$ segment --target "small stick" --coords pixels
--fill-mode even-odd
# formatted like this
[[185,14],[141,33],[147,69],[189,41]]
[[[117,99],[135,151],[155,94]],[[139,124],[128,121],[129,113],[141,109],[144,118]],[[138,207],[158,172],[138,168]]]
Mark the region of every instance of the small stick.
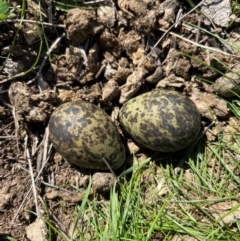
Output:
[[48,86],[47,82],[43,80],[42,71],[39,75],[39,77],[37,79],[37,83],[39,91],[41,92],[47,89],[48,89],[49,86]]
[[48,149],[47,151],[48,143],[49,132],[49,128],[47,125],[45,132],[44,143],[43,156],[42,154],[43,158],[42,161],[44,164],[47,159]]
[[[22,208],[23,205],[31,191],[33,187],[32,185],[26,194],[22,202],[13,218],[10,225],[11,227],[13,224],[13,223],[15,220],[18,214]],[[44,164],[36,177],[34,181],[36,182],[41,174],[42,171],[46,163],[44,163]]]
[[46,53],[41,64],[37,73],[35,77],[36,78],[34,78],[31,80],[27,82],[27,84],[31,84],[32,83],[38,78],[39,78],[40,75],[45,64],[49,54],[53,51],[54,47],[58,44],[65,35],[65,32],[63,32],[61,36],[57,38]]
[[[169,34],[170,34],[177,37],[178,38],[183,39],[183,40],[192,44],[198,47],[209,50],[209,51],[219,53],[224,55],[233,57],[238,58],[239,58],[239,56],[230,54],[221,50],[217,48],[211,47],[197,43],[181,36],[173,32],[169,32]],[[159,30],[164,31],[165,31],[167,30],[161,29]]]
[[89,1],[89,0],[85,2],[85,1],[80,0],[80,3],[83,5],[92,5],[102,3],[109,3],[112,1],[110,0],[95,0]]
[[74,82],[70,81],[66,81],[68,82],[57,83],[53,86],[59,87],[57,86],[63,86],[70,85]]
[[28,139],[28,135],[26,135],[24,139],[24,157],[26,160],[27,156],[27,149]]
[[40,171],[42,164],[42,158],[43,154],[42,150],[40,150],[37,155],[36,160],[36,168],[38,172]]
[[224,46],[231,54],[234,54],[234,52],[230,46],[225,42],[219,38],[218,39]]
[[101,66],[101,67],[95,76],[95,80],[96,78],[97,80],[106,67],[105,63],[104,65]]
[[198,26],[195,39],[195,42],[199,43],[200,31],[200,29],[199,29],[201,25],[201,19],[199,19],[198,22]]
[[14,124],[14,121],[11,122],[5,126],[1,129],[0,128],[0,133],[9,127],[13,124]]
[[[22,202],[13,218],[11,222],[10,226],[12,226],[17,216],[22,208],[24,204],[24,202],[25,202],[33,187],[33,186],[32,184],[25,196]],[[50,157],[50,152],[51,146],[50,146],[47,159],[43,159],[43,163],[40,170],[37,175],[34,181],[36,182],[39,178],[45,166],[48,161],[48,160]]]
[[183,9],[181,6],[180,9],[179,9],[177,14],[175,23],[174,27],[176,28],[179,24],[181,20],[183,11]]
[[12,23],[23,22],[34,23],[47,26],[53,27],[66,28],[66,25],[62,24],[56,24],[50,23],[39,21],[34,20],[18,19],[9,19],[5,20],[0,20],[0,26],[2,22],[3,23]]
[[[0,80],[0,84],[6,83],[14,79],[25,76],[26,74],[26,72],[22,72],[13,76],[11,76],[1,81]],[[37,67],[34,67],[30,70],[32,71],[37,69]]]
[[48,174],[48,178],[49,182],[53,185],[55,185],[55,179],[54,172],[50,172],[52,173]]
[[[18,165],[18,168],[22,170],[23,170],[30,175],[30,174],[29,170],[26,169],[20,165]],[[24,164],[25,164],[25,163],[24,162]]]
[[35,203],[36,212],[38,219],[40,215],[38,207],[37,195],[35,183],[34,178],[33,171],[32,167],[31,160],[29,152],[29,150],[27,147],[27,153],[26,151],[27,157],[29,168],[29,172],[31,177],[32,185],[33,194]]
[[196,34],[197,30],[197,29],[183,22],[182,24],[182,28],[183,27],[188,31]]
[[88,60],[86,52],[87,49],[89,44],[89,40],[88,38],[86,45],[87,46],[80,45],[79,47],[83,60],[83,64],[86,68],[88,65]]
[[37,148],[38,142],[38,137],[34,137],[32,143],[31,157],[32,156],[34,156]]
[[47,13],[48,11],[48,17],[49,23],[53,24],[53,20],[52,7],[52,0],[50,0],[48,4]]
[[48,187],[55,188],[53,189],[61,190],[65,192],[67,192],[74,195],[78,193],[71,191],[64,188],[59,187],[43,181],[41,181],[42,184]]
[[12,112],[13,117],[15,126],[15,134],[17,145],[17,149],[19,153],[19,144],[18,139],[19,135],[18,131],[19,133],[19,124],[17,116],[16,117],[15,107],[13,107]]
[[[13,106],[6,102],[4,99],[0,98],[0,102],[1,102],[6,106],[11,109],[13,109]],[[1,84],[1,83],[0,82],[0,84]]]
[[197,8],[201,5],[202,5],[205,0],[203,0],[198,4],[186,14],[180,18],[179,18],[178,22],[176,22],[168,28],[164,34],[162,36],[156,43],[151,50],[144,59],[140,62],[135,71],[139,69],[142,65],[149,57],[152,53],[153,51],[158,45],[167,34],[174,28],[176,24],[181,21],[187,16],[191,13]]
[[16,138],[15,134],[14,136],[0,136],[0,139],[15,139]]
[[90,41],[89,37],[86,42],[85,41],[84,45],[80,45],[79,47],[81,55],[81,58],[78,64],[77,69],[75,73],[75,76],[79,76],[83,69],[83,64],[86,68],[88,65],[88,58],[86,52],[89,46]]
[[201,44],[207,41],[209,37],[208,36],[204,36],[206,37],[203,37],[203,39],[199,41],[199,44]]

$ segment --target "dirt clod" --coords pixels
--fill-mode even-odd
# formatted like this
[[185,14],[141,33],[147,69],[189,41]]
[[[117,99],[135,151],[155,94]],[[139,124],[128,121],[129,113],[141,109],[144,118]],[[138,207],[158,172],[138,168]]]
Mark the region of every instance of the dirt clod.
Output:
[[97,20],[96,16],[94,12],[95,11],[89,11],[78,8],[76,8],[68,11],[65,22],[66,26],[66,31],[67,35],[66,35],[68,42],[74,46],[79,46],[79,44],[83,44],[85,42],[89,35],[93,36],[100,31],[103,27]]
[[30,241],[47,241],[48,239],[48,229],[45,222],[41,219],[36,219],[35,222],[31,223],[27,228],[26,226],[26,232],[27,236]]
[[102,193],[108,193],[113,185],[115,184],[116,180],[115,176],[111,173],[108,173],[98,172],[94,174],[93,173],[92,180],[92,187],[95,192]]

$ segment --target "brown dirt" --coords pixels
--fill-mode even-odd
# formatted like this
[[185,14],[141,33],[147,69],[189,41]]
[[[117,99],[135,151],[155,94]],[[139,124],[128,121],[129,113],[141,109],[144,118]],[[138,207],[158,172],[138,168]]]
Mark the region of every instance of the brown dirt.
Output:
[[[68,214],[74,212],[74,204],[80,202],[83,197],[69,185],[75,185],[84,193],[89,181],[89,176],[94,173],[89,170],[82,170],[72,166],[55,153],[47,141],[47,133],[46,128],[51,114],[54,108],[65,102],[80,99],[100,105],[116,121],[117,111],[120,106],[134,96],[158,88],[176,89],[186,94],[195,102],[203,117],[202,125],[207,126],[211,121],[218,120],[218,126],[213,127],[213,134],[207,133],[207,141],[215,141],[217,133],[221,132],[221,127],[225,125],[225,132],[230,131],[240,132],[238,122],[229,111],[226,102],[217,96],[229,97],[231,94],[219,86],[227,81],[212,69],[218,68],[225,73],[229,72],[225,66],[235,66],[235,71],[239,73],[239,54],[235,53],[238,58],[215,51],[206,51],[183,39],[185,38],[194,42],[198,33],[185,24],[179,25],[172,31],[183,38],[179,38],[171,34],[167,35],[153,51],[144,64],[140,64],[162,35],[175,21],[176,16],[181,3],[186,11],[192,9],[189,5],[170,0],[160,1],[150,0],[117,0],[114,6],[108,4],[95,10],[73,9],[67,12],[57,12],[54,20],[56,24],[65,24],[65,29],[45,26],[44,30],[50,46],[63,31],[67,34],[53,49],[51,53],[51,61],[47,61],[39,77],[32,81],[39,74],[37,69],[16,78],[14,76],[27,70],[35,62],[39,47],[39,34],[35,24],[24,23],[24,27],[17,33],[15,45],[10,48],[19,23],[1,24],[0,37],[0,44],[1,56],[11,55],[7,62],[0,60],[3,67],[0,71],[0,226],[0,233],[6,233],[20,240],[27,240],[27,231],[36,225],[35,216],[32,212],[36,212],[33,195],[31,190],[19,212],[17,211],[31,187],[31,181],[28,158],[32,164],[34,177],[41,173],[36,185],[39,213],[46,215],[45,205],[47,205],[51,216],[56,224],[67,234],[71,228],[71,221]],[[200,31],[199,36],[199,43],[225,51],[224,46],[214,38]],[[186,23],[196,24],[201,23],[201,27],[212,29],[211,25],[204,23],[202,14],[193,12],[185,18]],[[95,191],[106,191],[113,182],[113,177],[109,174],[102,174],[108,178],[103,180],[102,184],[96,182]],[[229,42],[239,45],[238,35],[239,31],[234,24],[229,31]],[[147,157],[148,153],[142,152],[140,147],[129,141],[128,148],[138,153],[139,159]],[[34,11],[26,12],[26,19],[34,20]],[[199,77],[216,83],[212,85],[202,81]],[[44,47],[39,63],[40,64],[47,49]],[[199,62],[205,61],[213,68],[211,69]],[[223,32],[222,26],[217,26],[219,33]],[[230,76],[239,84],[239,78]],[[94,179],[101,180],[95,173]],[[48,22],[47,16],[43,21]],[[46,11],[45,4],[42,11]],[[98,198],[105,198],[101,194]],[[188,59],[187,54],[193,57]],[[65,208],[69,211],[64,213]]]

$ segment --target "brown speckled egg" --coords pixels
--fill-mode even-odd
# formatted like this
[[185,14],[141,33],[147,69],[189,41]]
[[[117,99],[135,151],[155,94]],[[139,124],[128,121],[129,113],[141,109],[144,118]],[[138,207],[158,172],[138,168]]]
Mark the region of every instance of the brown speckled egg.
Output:
[[49,137],[54,147],[65,159],[71,163],[79,166],[85,168],[103,170],[108,170],[108,169],[102,158],[104,157],[108,162],[112,169],[116,169],[122,166],[125,160],[125,150],[120,136],[114,124],[106,113],[102,109],[95,105],[84,101],[75,101],[66,103],[56,108],[51,117],[49,123]]
[[186,96],[176,91],[168,90],[162,90],[158,89],[138,96],[125,103],[121,109],[119,115],[119,121],[124,130],[137,142],[150,149],[162,152],[173,152],[181,150],[187,147],[195,140],[199,133],[201,128],[201,116],[195,104]]

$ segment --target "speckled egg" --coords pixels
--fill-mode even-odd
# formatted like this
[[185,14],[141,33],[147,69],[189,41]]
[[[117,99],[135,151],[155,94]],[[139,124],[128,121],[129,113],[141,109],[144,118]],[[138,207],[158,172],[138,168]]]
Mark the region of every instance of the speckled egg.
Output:
[[120,136],[117,129],[111,119],[102,109],[95,105],[84,101],[75,101],[66,103],[56,108],[51,117],[49,123],[49,137],[54,147],[65,159],[71,163],[79,166],[85,168],[103,170],[109,170],[103,160],[105,158],[113,170],[121,167],[125,160],[125,150]]
[[176,91],[168,90],[162,90],[158,89],[153,91],[140,95],[130,100],[124,104],[119,113],[119,121],[124,130],[136,141],[140,144],[152,150],[163,152],[173,152],[178,151],[187,147],[195,140],[199,133],[201,128],[201,116],[195,104],[186,96]]

